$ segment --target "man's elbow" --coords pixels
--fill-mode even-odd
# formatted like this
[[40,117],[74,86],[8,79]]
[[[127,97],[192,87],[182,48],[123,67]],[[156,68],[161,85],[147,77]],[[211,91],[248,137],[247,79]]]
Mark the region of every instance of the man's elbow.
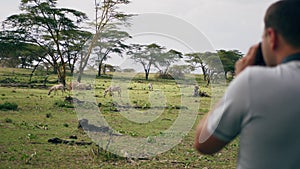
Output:
[[222,148],[226,146],[227,142],[222,141],[218,139],[213,136],[210,136],[208,139],[202,142],[199,139],[199,137],[195,138],[194,146],[196,150],[202,154],[209,155],[215,154],[215,153],[219,152]]
[[198,142],[200,141],[195,141],[194,146],[195,149],[200,153],[206,155],[212,155],[219,151],[220,150],[213,149],[207,146],[204,145],[206,144],[202,144]]

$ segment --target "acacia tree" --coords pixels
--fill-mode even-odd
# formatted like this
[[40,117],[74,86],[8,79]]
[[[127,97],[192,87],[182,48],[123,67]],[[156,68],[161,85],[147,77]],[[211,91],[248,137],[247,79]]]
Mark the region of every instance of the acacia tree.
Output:
[[145,72],[145,79],[148,81],[151,68],[153,65],[158,64],[158,62],[163,54],[162,52],[165,48],[154,43],[149,45],[145,45],[135,44],[131,45],[130,51],[126,53],[129,55],[131,55],[131,59],[138,63],[139,63],[142,65]]
[[4,22],[5,27],[15,34],[14,35],[19,39],[18,40],[23,42],[30,43],[40,46],[48,55],[44,59],[48,61],[57,71],[59,81],[65,85],[66,81],[66,61],[63,52],[64,49],[62,45],[65,40],[63,35],[62,37],[63,32],[73,31],[74,32],[79,31],[79,24],[83,22],[86,18],[87,20],[86,14],[76,10],[64,8],[56,8],[57,0],[21,0],[20,10],[23,12],[20,14],[9,16]]
[[[208,75],[207,80],[207,86],[210,85],[211,81],[211,80],[215,82],[219,81],[224,79],[223,76],[225,72],[224,73],[224,68],[219,56],[218,55],[217,53],[207,52],[206,53],[206,58],[205,62],[207,63],[208,67],[208,72],[207,70]],[[221,74],[221,78],[220,76]]]
[[169,72],[170,75],[172,75],[172,77],[177,78],[184,78],[185,73],[186,74],[190,74],[191,72],[190,68],[192,68],[188,65],[174,65],[170,67],[168,72]]
[[203,78],[206,82],[207,80],[207,85],[209,85],[211,80],[215,74],[224,73],[224,71],[223,66],[217,53],[209,52],[202,53],[198,52],[199,53],[193,53],[187,54],[185,55],[189,58],[186,61],[190,66],[192,70],[197,70],[195,69],[200,68],[203,74]]
[[17,50],[20,45],[17,43],[10,42],[6,42],[1,40],[0,43],[0,63],[2,66],[9,67],[17,67],[21,62],[19,58],[19,52]]
[[240,51],[236,50],[228,50],[230,51],[222,50],[218,50],[217,53],[220,58],[221,61],[225,72],[225,77],[227,80],[227,73],[230,72],[233,74],[234,74],[235,70],[235,62],[241,58],[242,58],[243,54]]
[[180,52],[173,49],[170,50],[166,52],[162,51],[162,54],[157,59],[155,64],[154,62],[154,65],[159,71],[161,77],[167,77],[167,74],[170,67],[172,63],[174,63],[180,60],[181,59],[183,54]]
[[203,74],[204,81],[205,80],[207,80],[209,72],[208,74],[208,65],[205,61],[207,55],[204,54],[206,53],[202,53],[198,52],[196,53],[192,53],[184,54],[189,58],[186,61],[190,66],[192,70],[197,70],[195,69],[200,68]]
[[118,23],[116,22],[122,23],[126,23],[127,19],[131,16],[123,13],[118,10],[120,5],[127,4],[131,2],[128,0],[94,0],[95,6],[95,24],[94,22],[95,28],[95,34],[90,42],[90,45],[88,46],[84,55],[81,59],[79,67],[79,71],[77,79],[78,82],[80,82],[83,74],[84,70],[88,64],[90,57],[97,42],[101,37],[102,36],[102,32],[105,30],[106,26],[112,23]]
[[21,47],[15,50],[18,51],[18,55],[21,62],[21,68],[27,68],[32,66],[34,61],[38,62],[37,63],[36,65],[38,66],[41,61],[41,58],[45,56],[46,54],[44,50],[38,46],[33,44],[23,43],[18,47]]
[[[122,58],[122,53],[127,49],[130,47],[123,43],[128,38],[130,38],[129,34],[126,32],[118,30],[117,29],[114,25],[111,25],[111,26],[107,28],[102,32],[101,36],[95,44],[95,46],[93,50],[93,53],[96,58],[95,58],[98,69],[98,77],[102,76],[101,75],[101,70],[103,66],[103,62],[107,60],[107,59],[111,57],[111,54],[117,54],[121,56]],[[103,72],[104,74],[105,70],[105,68]]]
[[11,32],[3,31],[1,32],[0,33],[0,60],[3,65],[10,67],[18,67],[25,68],[32,67],[33,62],[35,61],[40,62],[40,57],[42,57],[46,55],[46,54],[42,49],[42,48],[36,45],[15,40],[13,35],[11,35]]
[[70,70],[71,74],[73,74],[74,73],[75,65],[80,58],[81,58],[83,54],[82,50],[83,50],[86,43],[92,36],[92,33],[91,33],[87,31],[66,31],[68,32],[63,32],[64,39],[67,39],[63,42],[62,46],[64,47],[64,51],[63,55],[66,57],[66,61]]

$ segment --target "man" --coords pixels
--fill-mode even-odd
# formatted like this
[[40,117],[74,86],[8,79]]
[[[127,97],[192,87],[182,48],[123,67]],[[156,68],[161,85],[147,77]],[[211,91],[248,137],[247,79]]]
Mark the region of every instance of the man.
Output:
[[252,46],[246,56],[239,60],[236,64],[236,71],[237,77],[229,86],[224,96],[211,112],[200,121],[196,131],[195,144],[195,148],[200,152],[206,154],[212,154],[217,152],[238,136],[240,137],[240,144],[237,168],[242,169],[281,169],[300,168],[300,9],[300,1],[284,0],[275,3],[270,6],[266,12],[264,21],[265,25],[262,41],[262,53],[267,66],[253,66],[258,47],[258,45]]

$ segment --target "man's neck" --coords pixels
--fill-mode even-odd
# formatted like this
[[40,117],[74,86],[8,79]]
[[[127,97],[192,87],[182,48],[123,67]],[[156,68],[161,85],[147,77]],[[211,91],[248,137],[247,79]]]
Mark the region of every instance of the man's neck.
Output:
[[292,48],[289,46],[287,47],[279,53],[278,52],[278,56],[276,62],[278,64],[282,63],[283,60],[289,56],[297,53],[300,53],[300,49],[296,49]]

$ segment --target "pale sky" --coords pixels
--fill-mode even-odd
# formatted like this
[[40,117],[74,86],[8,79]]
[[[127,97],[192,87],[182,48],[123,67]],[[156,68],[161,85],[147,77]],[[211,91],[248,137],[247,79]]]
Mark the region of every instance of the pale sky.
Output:
[[[137,14],[146,13],[157,13],[170,15],[179,18],[196,27],[200,32],[204,34],[211,43],[215,49],[236,49],[242,51],[243,53],[247,52],[249,46],[256,42],[260,41],[263,27],[263,18],[265,11],[269,5],[276,0],[184,0],[132,0],[131,4],[122,7],[122,10],[128,13],[133,13]],[[59,6],[72,8],[87,13],[90,19],[94,19],[94,8],[93,6],[94,0],[58,0]],[[20,0],[1,0],[0,5],[2,9],[0,11],[0,20],[2,21],[9,15],[19,12],[19,8]]]

